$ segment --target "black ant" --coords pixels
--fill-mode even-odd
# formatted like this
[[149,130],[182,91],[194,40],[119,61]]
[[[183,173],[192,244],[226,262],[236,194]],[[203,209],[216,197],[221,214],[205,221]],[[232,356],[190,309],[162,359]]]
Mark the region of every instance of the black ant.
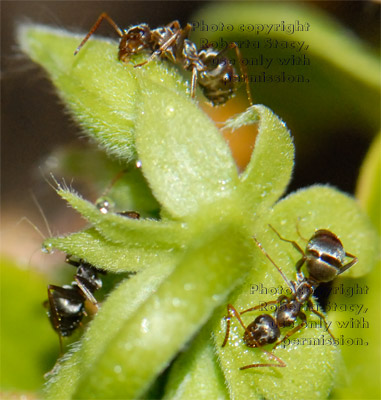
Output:
[[[127,30],[122,30],[107,13],[103,12],[74,52],[75,56],[95,31],[96,31],[103,20],[107,20],[120,37],[118,59],[128,64],[132,55],[140,53],[145,50],[151,51],[150,57],[144,62],[133,67],[139,67],[148,63],[157,57],[161,57],[181,66],[192,73],[191,84],[191,98],[195,97],[196,83],[201,87],[206,98],[211,101],[213,105],[223,104],[232,97],[236,86],[237,76],[233,67],[227,58],[221,57],[223,52],[230,48],[234,48],[242,70],[245,69],[242,62],[240,51],[235,43],[231,43],[227,48],[220,52],[210,48],[203,49],[198,51],[196,46],[188,37],[192,29],[192,24],[187,24],[183,30],[178,21],[173,21],[167,25],[151,30],[147,24],[133,26]],[[251,106],[253,105],[246,70],[244,76],[248,98]]]
[[[267,314],[262,314],[246,327],[241,318],[242,314],[262,308],[263,304],[239,312],[229,303],[227,307],[228,315],[225,317],[227,321],[227,328],[225,337],[222,347],[226,346],[229,336],[231,319],[234,315],[245,330],[243,340],[247,347],[260,348],[271,358],[275,359],[279,363],[264,363],[252,364],[241,367],[241,370],[258,367],[283,367],[287,365],[279,358],[261,347],[265,345],[275,343],[273,350],[288,338],[306,326],[308,317],[301,311],[303,305],[307,304],[310,310],[323,320],[328,332],[335,341],[335,338],[329,330],[325,316],[313,308],[313,304],[311,298],[319,283],[331,281],[354,265],[359,260],[355,256],[346,252],[339,238],[333,233],[328,230],[317,230],[308,242],[305,251],[294,241],[285,239],[270,225],[270,227],[278,236],[282,240],[292,244],[297,251],[302,254],[302,258],[296,263],[297,281],[289,281],[255,237],[254,240],[262,252],[278,270],[292,292],[291,296],[282,295],[275,301],[266,302],[266,304],[278,304],[274,317]],[[280,328],[293,326],[299,317],[301,322],[280,339]],[[305,262],[309,276],[305,277],[301,270]],[[345,257],[349,257],[353,260],[344,265]]]
[[94,292],[102,287],[102,280],[98,277],[98,273],[106,274],[105,272],[82,260],[75,261],[71,256],[67,256],[65,261],[69,264],[77,267],[77,271],[75,275],[74,280],[70,285],[59,286],[53,285],[48,285],[48,300],[44,304],[48,309],[48,315],[53,328],[57,332],[59,337],[61,354],[63,354],[62,337],[70,336],[81,324],[83,317],[87,315],[85,308],[85,302],[88,300],[92,306],[92,312],[94,313],[98,310],[97,301],[94,296]]
[[[43,303],[48,309],[48,315],[53,328],[59,334],[60,347],[61,355],[63,352],[62,337],[70,336],[81,324],[83,317],[87,315],[86,308],[90,309],[92,314],[96,313],[98,309],[97,301],[94,296],[94,292],[102,287],[102,280],[98,277],[98,273],[106,274],[106,272],[82,260],[75,261],[71,256],[67,256],[65,261],[69,264],[77,267],[77,272],[71,285],[58,286],[52,285],[48,285],[48,300]],[[100,199],[97,203],[98,209],[104,214],[109,212],[110,205],[107,199]],[[129,218],[136,219],[140,219],[140,214],[134,211],[123,211],[116,214]],[[89,303],[85,304],[87,300]]]

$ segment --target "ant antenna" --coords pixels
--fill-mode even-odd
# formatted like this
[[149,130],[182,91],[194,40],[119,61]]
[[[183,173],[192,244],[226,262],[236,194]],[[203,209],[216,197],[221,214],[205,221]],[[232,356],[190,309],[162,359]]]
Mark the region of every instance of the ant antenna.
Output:
[[[42,208],[33,192],[30,192],[31,197],[39,212],[45,224],[45,226],[50,237],[53,236],[47,219],[45,214]],[[43,240],[46,240],[46,235],[44,235],[37,225],[33,223],[30,219],[25,216],[24,216],[17,222],[17,226],[18,225],[25,221],[26,222],[40,235]]]
[[300,231],[300,224],[301,218],[299,217],[297,218],[296,229],[298,234],[300,238],[306,242],[309,242],[307,241],[309,240],[304,237],[302,235]]
[[257,240],[255,236],[253,236],[253,238],[257,245],[259,247],[262,252],[276,268],[286,283],[290,288],[292,291],[293,292],[294,292],[294,288],[284,274],[280,267],[274,262],[270,256],[263,247],[261,243]]
[[31,192],[31,196],[33,201],[41,215],[45,224],[45,226],[50,237],[52,237],[53,236],[46,216],[41,206],[33,192]]
[[281,236],[277,230],[270,224],[269,223],[269,227],[276,233],[280,240],[290,243],[291,243],[296,250],[303,255],[304,255],[304,251],[301,248],[295,241],[287,239]]
[[25,221],[26,222],[40,235],[43,240],[47,239],[46,238],[46,237],[38,227],[28,218],[24,216],[15,224],[18,225]]
[[121,38],[123,37],[123,32],[114,21],[107,13],[103,12],[82,41],[77,48],[74,53],[74,55],[78,54],[78,53],[83,46],[99,27],[101,23],[105,18],[107,21],[114,29]]
[[108,185],[103,192],[100,197],[106,196],[118,180],[120,180],[128,171],[128,169],[124,169],[124,170],[119,171]]

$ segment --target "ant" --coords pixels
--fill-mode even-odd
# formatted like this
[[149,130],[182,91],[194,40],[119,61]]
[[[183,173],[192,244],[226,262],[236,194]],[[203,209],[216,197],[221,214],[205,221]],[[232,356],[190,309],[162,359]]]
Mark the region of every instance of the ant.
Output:
[[[84,316],[87,316],[86,308],[91,311],[91,314],[95,314],[98,309],[98,303],[94,296],[94,292],[102,287],[102,280],[98,277],[98,273],[105,274],[107,273],[101,269],[97,268],[81,259],[77,261],[73,259],[67,254],[65,262],[76,267],[77,271],[74,277],[74,281],[69,285],[60,286],[52,285],[48,285],[48,300],[44,302],[44,306],[48,308],[48,315],[53,328],[58,333],[60,345],[60,351],[63,355],[62,337],[71,336],[80,324]],[[140,219],[140,214],[134,211],[125,211],[116,214],[133,219]],[[103,200],[98,206],[101,212],[105,213],[109,212],[109,204],[107,200]]]
[[224,104],[233,96],[238,76],[227,58],[221,56],[228,49],[234,49],[238,58],[246,85],[246,89],[250,105],[253,105],[246,69],[243,64],[241,54],[236,43],[232,43],[225,49],[219,52],[210,47],[199,51],[194,43],[188,39],[193,26],[188,23],[183,29],[177,20],[173,21],[167,25],[151,30],[148,25],[144,23],[139,25],[133,26],[127,30],[122,30],[107,13],[103,12],[74,52],[75,56],[91,36],[98,28],[103,20],[107,21],[114,29],[120,38],[118,57],[122,62],[128,63],[132,55],[138,54],[145,50],[150,50],[151,54],[147,60],[133,67],[140,67],[150,62],[157,57],[161,57],[181,66],[192,73],[191,84],[191,98],[195,97],[197,81],[203,91],[204,95],[214,105]]
[[[318,311],[314,309],[311,298],[318,285],[323,282],[329,282],[356,264],[358,260],[354,255],[347,253],[338,237],[330,231],[325,229],[317,230],[308,241],[305,251],[294,241],[283,238],[273,227],[269,225],[281,240],[291,243],[296,250],[303,256],[296,264],[297,282],[288,280],[281,269],[272,259],[257,239],[252,237],[262,252],[276,268],[292,291],[291,296],[281,295],[277,300],[268,302],[265,304],[278,304],[274,317],[267,314],[260,315],[246,327],[241,318],[242,314],[262,308],[263,304],[239,312],[229,303],[227,307],[228,315],[226,316],[227,324],[226,334],[222,346],[225,346],[229,338],[231,317],[235,316],[245,331],[243,340],[247,347],[259,348],[278,363],[264,363],[252,364],[241,367],[241,370],[258,367],[286,367],[284,361],[261,347],[265,345],[275,343],[273,350],[288,338],[306,326],[308,317],[301,311],[304,304],[308,305],[309,309],[323,320],[329,334],[335,340],[329,329],[324,315]],[[281,339],[280,328],[293,326],[298,318],[302,321],[293,328]],[[306,278],[301,270],[304,263],[309,274]],[[350,262],[344,265],[345,257],[353,258]]]
[[48,299],[44,304],[48,309],[48,315],[53,328],[57,332],[59,337],[61,354],[63,353],[62,338],[71,335],[81,323],[83,317],[87,315],[85,308],[85,303],[87,299],[92,306],[93,314],[98,310],[97,301],[94,296],[94,292],[102,287],[102,280],[98,277],[98,273],[106,274],[106,272],[97,268],[81,259],[77,261],[73,259],[68,254],[65,260],[67,263],[76,267],[77,271],[75,275],[74,280],[70,285],[59,286],[53,285],[48,285]]

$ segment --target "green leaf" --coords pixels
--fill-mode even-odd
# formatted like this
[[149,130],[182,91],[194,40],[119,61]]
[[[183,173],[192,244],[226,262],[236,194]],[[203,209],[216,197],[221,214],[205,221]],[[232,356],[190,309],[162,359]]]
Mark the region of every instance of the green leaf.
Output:
[[[185,84],[175,69],[160,62],[152,62],[142,68],[133,68],[133,61],[128,65],[117,60],[118,46],[116,41],[96,40],[92,39],[74,58],[74,52],[83,37],[79,35],[74,35],[62,30],[39,25],[20,25],[18,32],[18,41],[21,49],[37,63],[44,67],[48,72],[61,97],[85,132],[95,139],[105,149],[111,154],[123,160],[128,162],[136,158],[134,139],[136,124],[138,118],[136,106],[143,100],[138,82],[143,81],[157,82],[164,87],[170,88],[175,92],[180,92],[187,97]],[[134,58],[136,62],[142,61],[142,56]]]
[[237,183],[237,170],[229,149],[219,132],[205,114],[200,111],[196,105],[183,96],[152,82],[141,80],[139,84],[143,94],[139,107],[140,117],[137,122],[136,139],[137,150],[143,166],[143,172],[155,196],[169,214],[176,218],[192,214],[205,205],[214,203],[220,199],[228,197]]
[[[98,357],[95,363],[89,366],[76,393],[75,398],[134,398],[144,393],[153,380],[168,364],[183,346],[206,321],[216,306],[224,302],[228,293],[242,279],[250,264],[250,250],[237,229],[231,225],[215,226],[212,231],[206,233],[190,246],[186,254],[175,270],[131,317],[122,323],[119,331]],[[93,342],[93,347],[98,344]]]
[[47,284],[44,278],[32,270],[22,269],[10,261],[2,257],[1,264],[1,389],[15,392],[24,390],[33,391],[39,391],[44,383],[44,374],[52,363],[58,347],[58,340],[52,333],[51,328],[42,304],[47,291]]
[[[242,339],[243,329],[234,319],[228,344],[221,348],[225,333],[226,300],[230,291],[243,281],[248,270],[249,275],[244,284],[234,292],[229,301],[240,311],[263,301],[276,299],[285,285],[279,273],[249,237],[254,234],[289,279],[295,279],[295,263],[301,256],[290,244],[282,241],[268,227],[269,222],[285,237],[303,243],[296,230],[308,239],[316,229],[330,229],[340,237],[347,252],[357,255],[360,261],[343,276],[360,276],[371,268],[377,256],[377,237],[369,221],[351,198],[327,187],[319,186],[301,190],[272,206],[286,188],[291,174],[294,151],[291,139],[285,125],[265,106],[254,106],[225,125],[232,128],[258,122],[260,132],[252,158],[246,170],[239,176],[229,150],[220,133],[189,97],[183,84],[169,63],[153,62],[141,68],[133,68],[133,63],[143,59],[142,54],[127,65],[117,61],[117,44],[109,42],[90,40],[73,61],[72,52],[81,39],[58,30],[27,26],[19,30],[19,40],[24,51],[48,70],[61,95],[83,126],[112,155],[117,155],[125,163],[137,158],[142,164],[141,170],[152,193],[160,204],[162,220],[134,220],[112,213],[102,214],[94,204],[84,200],[67,188],[58,187],[58,193],[93,225],[89,230],[63,238],[53,238],[45,242],[46,247],[56,246],[112,271],[131,271],[131,266],[143,271],[122,283],[109,295],[75,351],[59,362],[52,374],[48,388],[48,398],[134,398],[144,396],[160,374],[211,316],[216,307],[224,304],[212,317],[215,350],[212,348],[207,327],[191,347],[198,356],[192,359],[190,352],[179,359],[179,370],[173,373],[167,394],[178,396],[191,392],[193,382],[200,381],[210,396],[225,396],[224,378],[231,397],[244,399],[271,398],[327,398],[336,375],[338,352],[334,347],[300,342],[277,348],[274,352],[287,364],[287,368],[255,368],[242,371],[240,367],[269,359],[262,350],[246,348]],[[295,334],[291,339],[330,339],[317,324]],[[319,123],[328,116],[312,101],[307,108]],[[248,13],[241,16],[234,12],[223,17],[239,20],[254,17]],[[280,96],[279,101],[291,105],[290,96]],[[308,323],[320,323],[319,318],[308,315]],[[243,315],[245,324],[252,322],[253,314]],[[137,186],[148,188],[140,175]],[[377,83],[369,79],[369,94]],[[143,203],[133,194],[137,207]]]

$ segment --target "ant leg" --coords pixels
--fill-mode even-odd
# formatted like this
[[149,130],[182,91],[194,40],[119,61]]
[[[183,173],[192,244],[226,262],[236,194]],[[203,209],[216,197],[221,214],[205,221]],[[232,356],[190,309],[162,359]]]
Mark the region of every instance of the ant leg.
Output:
[[105,18],[114,29],[120,37],[123,37],[123,32],[117,25],[113,20],[107,13],[103,12],[98,18],[97,20],[88,33],[82,41],[77,48],[74,53],[74,55],[76,55],[91,36],[99,27],[101,23]]
[[353,260],[348,263],[341,268],[337,275],[339,275],[346,271],[347,270],[351,267],[358,262],[358,258],[355,256],[351,254],[346,252],[345,255],[347,257],[349,257],[353,259]]
[[[240,316],[241,315],[247,312],[253,311],[259,309],[264,306],[270,305],[271,304],[275,304],[279,302],[279,299],[276,300],[267,302],[265,302],[259,305],[245,310],[240,312]],[[285,295],[284,297],[286,297]]]
[[243,63],[242,55],[237,44],[235,42],[231,42],[229,45],[229,49],[234,49],[239,62],[241,72],[244,78],[245,82],[247,95],[250,106],[252,106],[253,102],[250,88],[248,75],[246,66]]
[[85,298],[91,302],[94,307],[95,305],[96,310],[95,313],[98,309],[98,305],[97,307],[98,302],[97,301],[91,292],[81,280],[80,277],[76,276],[75,277],[75,281],[83,294]]
[[191,98],[194,98],[196,93],[197,74],[197,70],[196,67],[193,67],[192,71],[191,86]]
[[181,29],[181,27],[178,20],[175,20],[171,22],[166,25],[167,28],[174,29]]
[[161,56],[162,53],[166,51],[168,47],[172,45],[177,39],[180,33],[180,31],[178,31],[163,44],[160,48],[153,52],[149,58],[145,61],[141,63],[134,65],[134,68],[140,67],[150,62],[155,58],[159,56]]
[[286,339],[290,337],[296,333],[301,329],[305,327],[307,323],[306,321],[307,321],[306,315],[304,313],[300,312],[299,315],[299,317],[302,321],[299,325],[295,327],[286,334],[280,341],[276,342],[272,350],[273,350],[286,340]]
[[325,325],[327,332],[329,333],[333,340],[335,340],[335,338],[331,331],[329,330],[327,322],[325,316],[321,313],[319,311],[315,310],[313,304],[311,300],[310,301],[309,299],[307,304],[310,310],[311,311],[320,318],[322,319]]
[[77,261],[71,258],[73,256],[69,254],[67,254],[65,258],[65,262],[75,267],[80,267],[78,266],[82,263],[79,261]]
[[297,262],[296,267],[298,277],[301,278],[300,273],[301,269],[305,261],[305,254],[301,247],[298,244],[298,243],[292,240],[287,239],[281,236],[277,230],[270,224],[269,223],[269,227],[276,233],[280,240],[290,243],[291,243],[294,248],[301,254],[302,254],[302,258]]
[[243,367],[240,367],[240,370],[243,370],[251,368],[262,367],[285,367],[287,366],[285,362],[278,357],[276,356],[272,353],[266,350],[261,347],[257,347],[261,350],[271,358],[276,360],[280,364],[269,364],[271,363],[265,364],[260,364],[262,363],[257,364],[253,364],[247,365]]
[[276,268],[281,275],[284,280],[293,292],[295,292],[294,288],[286,277],[281,269],[272,259],[263,247],[261,243],[257,240],[255,236],[253,236],[253,238],[257,245],[265,256],[270,260],[270,261]]
[[226,333],[222,346],[223,348],[226,344],[230,333],[230,321],[232,316],[235,316],[238,320],[246,332],[247,330],[247,329],[242,320],[240,317],[240,313],[236,310],[234,306],[230,304],[228,304],[227,308],[228,314],[225,318],[227,321],[227,328]]
[[101,196],[102,197],[107,195],[109,191],[110,191],[117,181],[121,179],[128,171],[128,169],[123,169],[117,173],[109,184],[104,191]]

